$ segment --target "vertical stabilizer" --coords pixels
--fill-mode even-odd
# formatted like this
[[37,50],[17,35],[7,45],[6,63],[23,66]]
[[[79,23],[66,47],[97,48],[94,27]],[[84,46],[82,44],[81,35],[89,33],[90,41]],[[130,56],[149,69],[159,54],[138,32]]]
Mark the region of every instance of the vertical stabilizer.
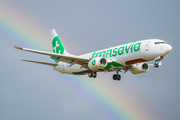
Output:
[[62,54],[68,54],[66,51],[66,50],[58,35],[55,30],[56,29],[52,29],[51,32],[52,45],[53,53]]

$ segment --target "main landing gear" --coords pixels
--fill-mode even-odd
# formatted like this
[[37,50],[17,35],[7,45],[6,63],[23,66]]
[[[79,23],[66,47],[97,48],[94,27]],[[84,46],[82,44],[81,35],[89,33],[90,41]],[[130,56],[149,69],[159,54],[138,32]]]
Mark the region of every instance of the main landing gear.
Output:
[[[121,75],[118,74],[119,71],[115,71],[118,73],[113,75],[113,80],[117,80],[120,81],[121,79]],[[97,72],[91,71],[93,72],[89,72],[88,75],[91,79],[92,77],[95,78],[97,77]]]
[[115,74],[113,76],[113,80],[116,80],[120,81],[121,79],[121,75]]
[[92,71],[93,72],[89,72],[88,75],[91,79],[91,77],[96,78],[97,77],[97,73]]
[[113,75],[113,80],[116,80],[120,81],[121,79],[121,75],[118,74],[119,71],[115,71],[118,73]]

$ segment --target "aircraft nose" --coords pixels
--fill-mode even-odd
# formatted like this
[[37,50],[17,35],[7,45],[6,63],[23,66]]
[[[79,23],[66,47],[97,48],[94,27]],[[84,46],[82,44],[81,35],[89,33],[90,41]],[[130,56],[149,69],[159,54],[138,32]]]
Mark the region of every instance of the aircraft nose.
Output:
[[172,46],[168,44],[167,43],[164,47],[164,53],[165,55],[169,53],[172,49]]
[[168,44],[167,43],[166,49],[169,53],[172,49],[172,46]]

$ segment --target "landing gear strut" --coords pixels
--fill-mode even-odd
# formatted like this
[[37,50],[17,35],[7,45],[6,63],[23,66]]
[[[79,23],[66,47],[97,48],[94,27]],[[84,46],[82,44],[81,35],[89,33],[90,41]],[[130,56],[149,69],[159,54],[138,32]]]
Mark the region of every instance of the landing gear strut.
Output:
[[97,77],[97,73],[95,72],[89,72],[88,75],[91,79],[91,77],[96,78]]

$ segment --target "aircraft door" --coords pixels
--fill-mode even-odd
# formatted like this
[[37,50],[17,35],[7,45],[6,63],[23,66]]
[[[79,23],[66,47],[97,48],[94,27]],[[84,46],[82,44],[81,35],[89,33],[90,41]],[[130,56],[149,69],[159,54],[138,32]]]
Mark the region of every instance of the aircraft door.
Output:
[[150,41],[147,41],[145,45],[145,51],[149,51],[149,47]]

